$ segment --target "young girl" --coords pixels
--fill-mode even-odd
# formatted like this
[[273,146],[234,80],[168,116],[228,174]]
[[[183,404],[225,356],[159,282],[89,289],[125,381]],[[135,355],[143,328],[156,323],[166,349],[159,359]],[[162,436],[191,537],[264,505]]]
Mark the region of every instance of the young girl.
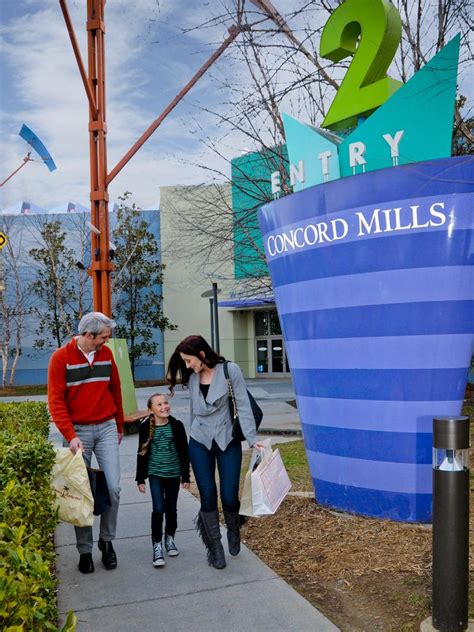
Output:
[[147,405],[150,415],[143,420],[139,429],[139,443],[137,459],[136,481],[140,492],[145,494],[145,478],[149,478],[150,489],[152,497],[152,512],[151,521],[153,552],[153,566],[160,567],[165,565],[162,542],[163,530],[163,518],[165,514],[165,549],[169,557],[177,556],[179,553],[174,540],[177,524],[177,502],[180,485],[188,490],[190,481],[189,468],[188,443],[183,423],[170,415],[170,407],[166,395],[154,394],[149,398]]

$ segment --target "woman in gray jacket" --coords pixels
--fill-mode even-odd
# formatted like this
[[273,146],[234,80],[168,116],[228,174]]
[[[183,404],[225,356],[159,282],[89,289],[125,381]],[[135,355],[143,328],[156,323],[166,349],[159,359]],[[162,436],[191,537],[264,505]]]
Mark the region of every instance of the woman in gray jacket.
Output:
[[[224,568],[226,564],[221,540],[217,502],[216,463],[219,474],[220,495],[227,529],[229,553],[236,556],[240,550],[240,503],[238,494],[242,455],[241,442],[232,436],[233,426],[230,413],[228,385],[224,373],[224,358],[218,355],[200,335],[186,337],[178,346],[169,361],[167,376],[172,393],[178,381],[189,387],[191,419],[189,449],[189,455],[201,499],[201,509],[195,523],[207,550],[209,564],[218,569]],[[242,373],[237,364],[229,362],[228,368],[243,434],[251,447],[263,448],[257,441],[255,422]]]

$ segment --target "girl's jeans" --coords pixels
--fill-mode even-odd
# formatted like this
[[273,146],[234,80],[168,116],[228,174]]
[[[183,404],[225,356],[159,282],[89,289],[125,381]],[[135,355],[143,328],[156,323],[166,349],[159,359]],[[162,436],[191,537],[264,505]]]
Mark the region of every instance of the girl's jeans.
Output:
[[238,512],[240,507],[238,495],[242,455],[241,441],[233,439],[225,450],[221,450],[214,440],[210,450],[191,437],[189,443],[189,455],[198,488],[200,493],[201,505],[201,511],[208,512],[217,510],[217,489],[215,476],[216,462],[219,474],[221,502],[224,510],[231,512]]
[[152,502],[153,514],[155,514],[155,519],[152,518],[152,533],[154,541],[160,541],[162,537],[162,518],[164,513],[166,518],[165,529],[165,534],[174,536],[177,528],[177,502],[180,485],[180,478],[167,478],[154,475],[149,475],[150,490],[152,497]]

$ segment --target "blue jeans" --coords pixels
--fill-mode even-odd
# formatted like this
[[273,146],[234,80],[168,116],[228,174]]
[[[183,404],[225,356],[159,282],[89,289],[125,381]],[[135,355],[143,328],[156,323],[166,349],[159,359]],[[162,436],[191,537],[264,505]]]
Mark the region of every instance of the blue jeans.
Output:
[[[75,424],[74,429],[77,436],[81,439],[84,449],[83,456],[87,466],[91,464],[92,453],[95,454],[99,466],[104,472],[111,500],[111,506],[100,517],[100,526],[99,537],[105,541],[115,540],[117,519],[120,496],[120,457],[116,422],[112,420],[98,424]],[[80,554],[92,552],[93,544],[93,536],[92,527],[75,527],[77,547]]]
[[209,451],[203,444],[198,442],[191,437],[189,443],[189,455],[198,488],[200,493],[201,511],[206,512],[217,510],[217,489],[215,476],[216,462],[219,474],[221,502],[224,510],[231,512],[239,512],[240,504],[238,495],[242,455],[241,441],[232,440],[223,452],[214,441]]
[[150,491],[152,496],[152,507],[154,516],[152,516],[152,535],[154,541],[160,541],[162,537],[162,526],[163,514],[166,518],[165,529],[165,534],[174,536],[177,528],[177,502],[180,486],[180,478],[167,478],[154,475],[150,475],[149,478]]

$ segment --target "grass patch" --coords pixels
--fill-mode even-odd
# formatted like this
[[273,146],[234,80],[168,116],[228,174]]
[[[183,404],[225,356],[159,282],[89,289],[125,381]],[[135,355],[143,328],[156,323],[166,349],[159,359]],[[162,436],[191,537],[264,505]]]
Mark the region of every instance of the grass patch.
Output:
[[17,386],[0,388],[0,397],[28,396],[29,395],[47,395],[47,385],[26,385],[24,386]]
[[[47,395],[47,385],[25,385],[23,386],[9,386],[0,388],[0,397],[11,397],[35,395]],[[145,380],[139,380],[134,382],[135,388],[140,388],[167,385],[167,381],[163,379],[164,380],[153,380],[149,381]]]
[[292,491],[312,491],[312,480],[309,471],[304,443],[302,439],[287,443],[279,444],[275,447],[279,449],[284,464],[293,486]]

